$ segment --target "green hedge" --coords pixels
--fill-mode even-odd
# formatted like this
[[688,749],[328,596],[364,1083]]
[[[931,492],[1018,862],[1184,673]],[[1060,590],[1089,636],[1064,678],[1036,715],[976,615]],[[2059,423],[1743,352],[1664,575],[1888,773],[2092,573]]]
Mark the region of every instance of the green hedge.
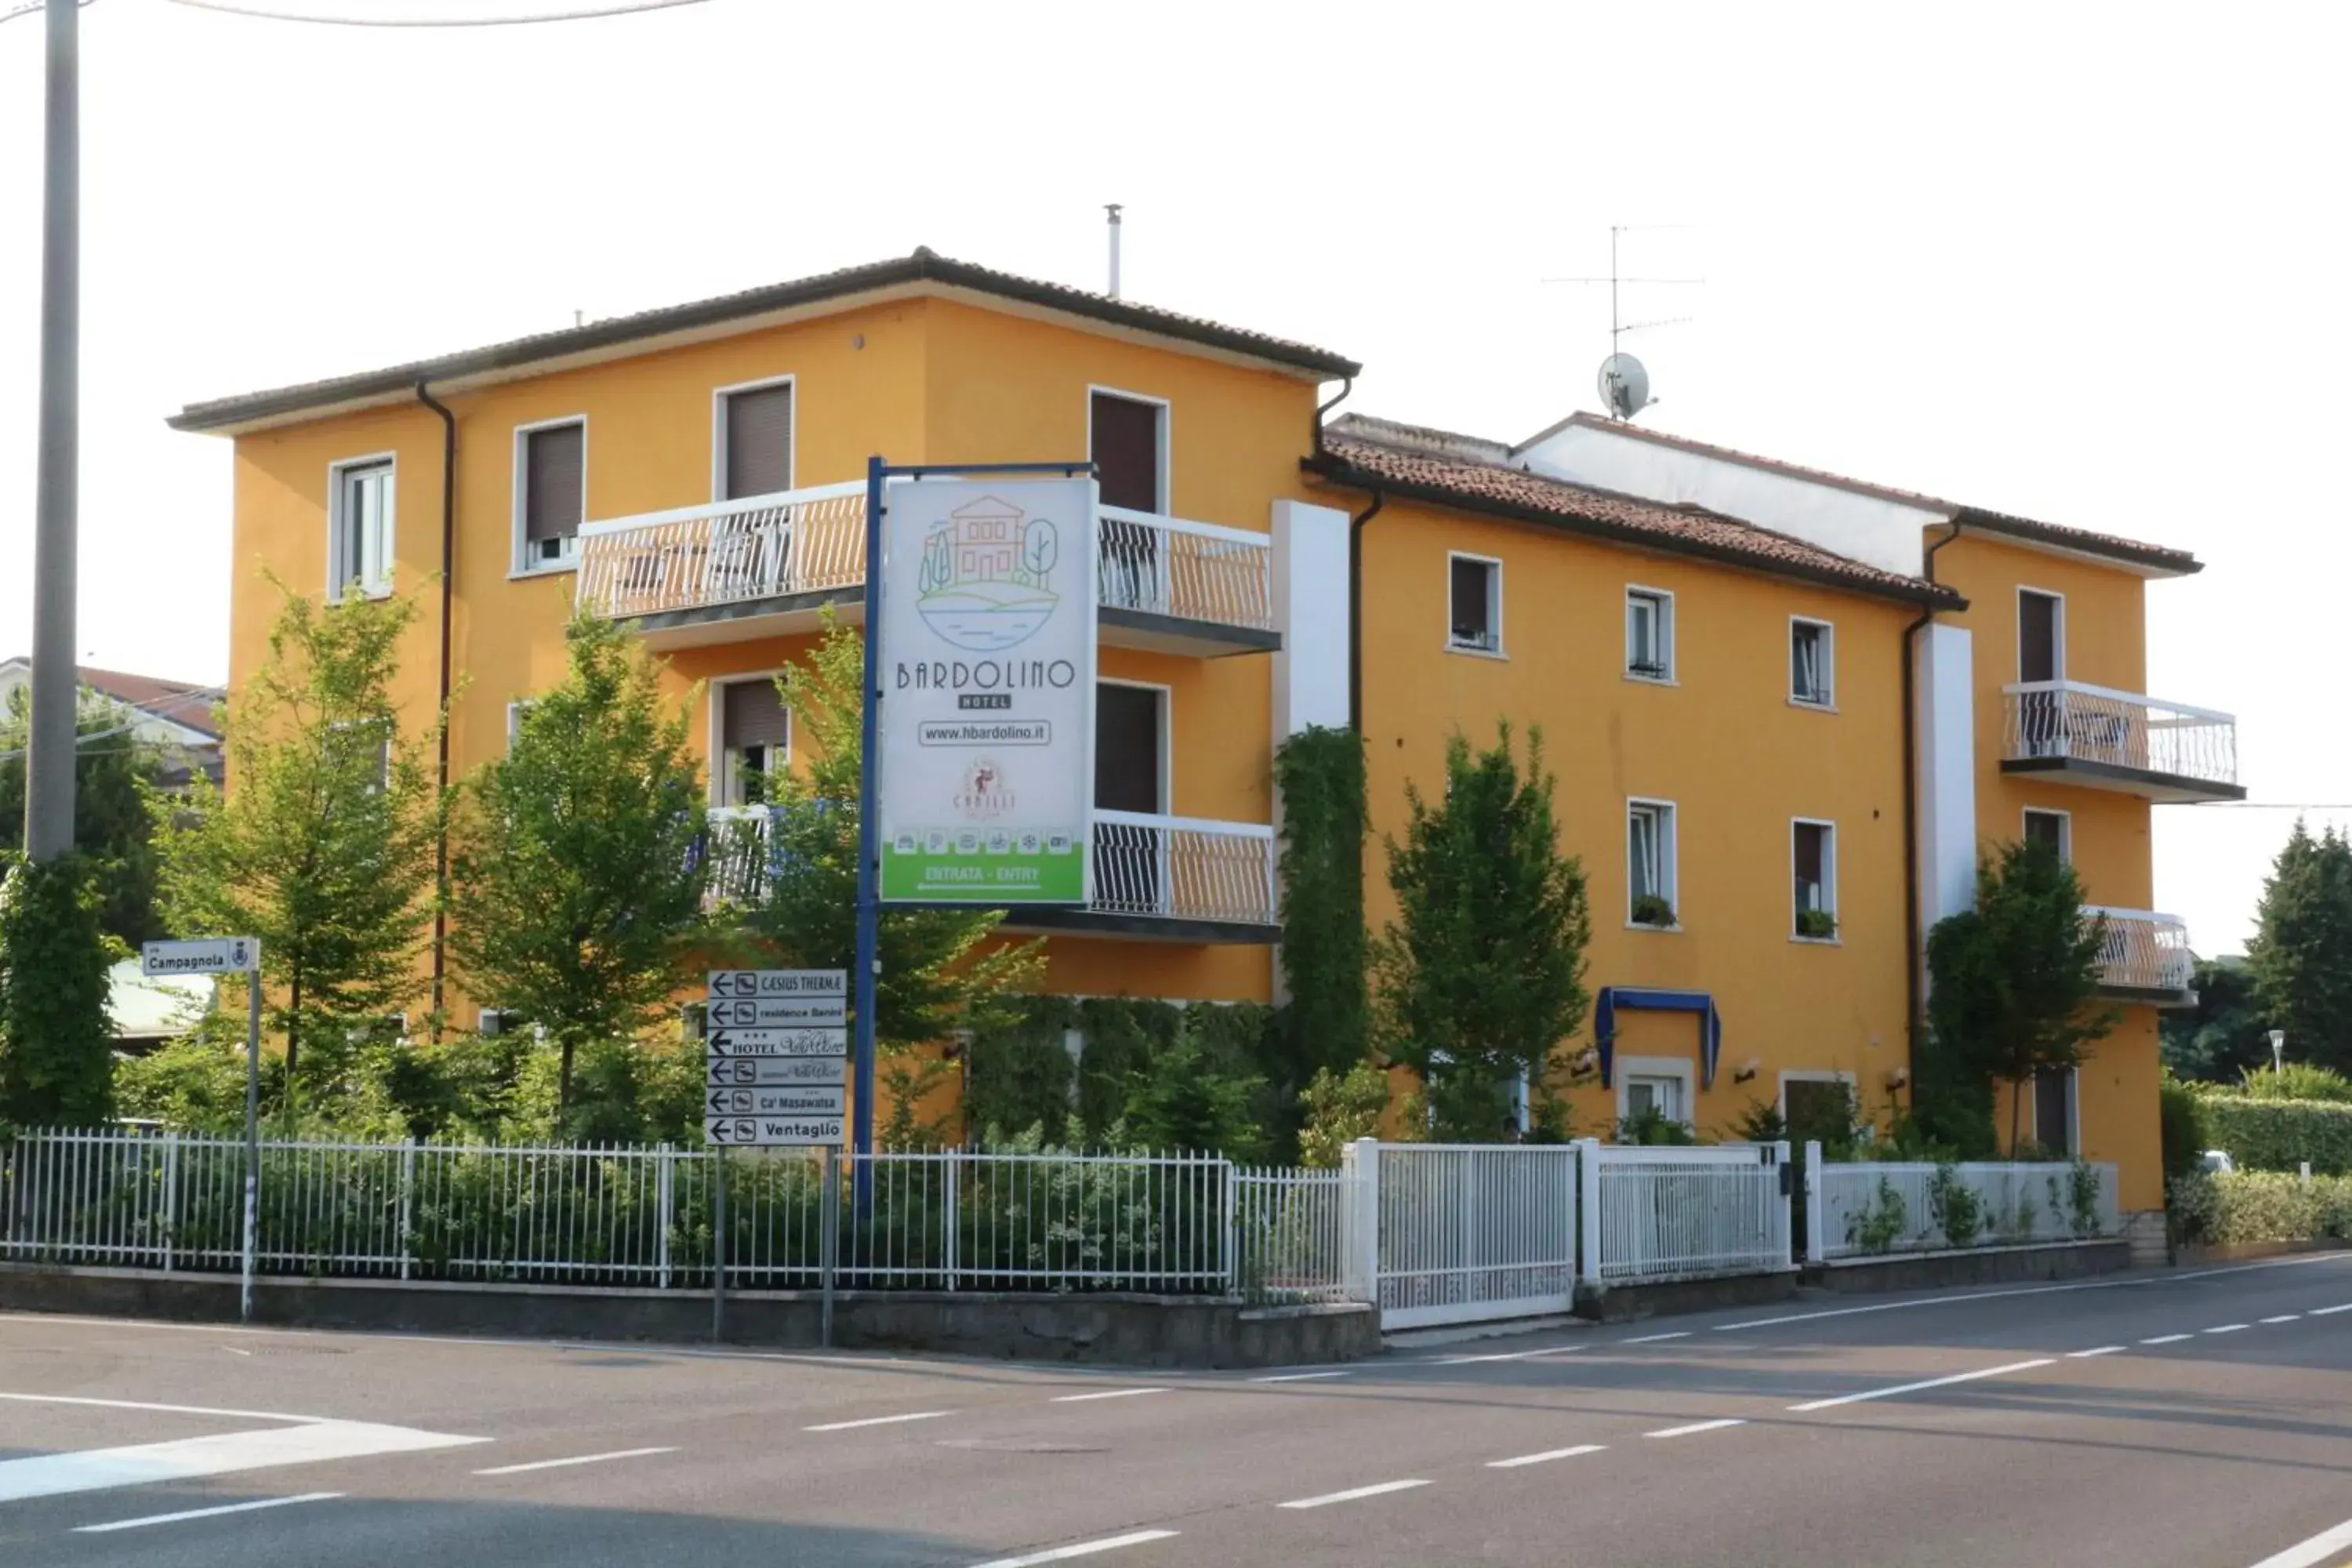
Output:
[[2352,1105],[2312,1100],[2254,1100],[2234,1095],[2210,1094],[2203,1097],[2203,1124],[2213,1147],[2228,1152],[2242,1170],[2295,1172],[2302,1161],[2309,1161],[2315,1173],[2338,1174],[2352,1173]]
[[2226,1173],[2197,1173],[2173,1184],[2168,1194],[2169,1218],[2174,1232],[2183,1239],[2224,1244],[2352,1237],[2352,1176],[2315,1176],[2308,1184],[2294,1174],[2247,1171]]

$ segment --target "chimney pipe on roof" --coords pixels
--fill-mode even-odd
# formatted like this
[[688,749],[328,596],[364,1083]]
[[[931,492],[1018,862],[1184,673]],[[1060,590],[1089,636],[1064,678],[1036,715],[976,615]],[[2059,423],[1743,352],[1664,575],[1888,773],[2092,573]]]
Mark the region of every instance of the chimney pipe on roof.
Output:
[[1122,204],[1105,204],[1108,227],[1108,296],[1114,299],[1120,298],[1120,248]]

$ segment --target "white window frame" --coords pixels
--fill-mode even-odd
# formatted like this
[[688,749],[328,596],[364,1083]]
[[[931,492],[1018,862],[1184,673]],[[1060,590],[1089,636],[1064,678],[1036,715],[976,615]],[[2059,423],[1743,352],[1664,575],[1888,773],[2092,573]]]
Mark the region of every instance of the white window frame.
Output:
[[1777,1106],[1785,1124],[1788,1112],[1787,1089],[1791,1082],[1820,1082],[1843,1083],[1859,1091],[1856,1074],[1850,1070],[1806,1069],[1781,1069],[1777,1076]]
[[[1624,922],[1629,930],[1661,932],[1679,932],[1684,929],[1683,908],[1679,892],[1678,864],[1679,810],[1675,802],[1660,797],[1628,797],[1624,815],[1627,890]],[[1633,921],[1631,911],[1636,893],[1631,827],[1635,812],[1644,807],[1659,815],[1659,880],[1664,899],[1675,912],[1675,921],[1663,927]]]
[[1097,394],[1158,408],[1156,464],[1157,493],[1153,515],[1172,516],[1172,405],[1170,399],[1112,385],[1089,383],[1086,389],[1083,416],[1087,434],[1087,458],[1093,460],[1093,403]]
[[514,426],[512,434],[511,472],[510,579],[556,574],[577,571],[579,537],[573,534],[571,550],[557,562],[532,563],[525,536],[528,482],[528,437],[535,432],[577,425],[582,429],[582,526],[585,526],[592,513],[589,503],[588,477],[591,436],[587,414],[578,413]]
[[1633,1079],[1670,1079],[1678,1080],[1682,1113],[1676,1120],[1686,1129],[1696,1129],[1696,1064],[1688,1058],[1618,1056],[1613,1058],[1612,1070],[1616,1099],[1616,1119],[1620,1123],[1631,1115],[1629,1091]]
[[2062,865],[2073,865],[2072,813],[2068,810],[2041,806],[2028,805],[2021,810],[2021,842],[2027,842],[2029,819],[2036,816],[2053,816],[2060,819],[2059,849]]
[[[1675,595],[1671,591],[1643,584],[1627,584],[1624,597],[1623,649],[1620,666],[1624,679],[1654,685],[1673,686],[1678,684],[1678,660],[1676,651],[1676,628]],[[1637,597],[1655,601],[1654,613],[1658,621],[1656,640],[1663,655],[1664,674],[1637,673],[1633,668],[1634,652],[1632,622],[1632,608]]]
[[725,500],[727,457],[728,399],[738,394],[760,392],[785,385],[793,388],[786,491],[798,488],[797,469],[800,452],[799,416],[801,411],[796,372],[715,387],[712,393],[712,458],[710,496],[714,504]]
[[[1789,838],[1790,908],[1790,941],[1815,945],[1839,945],[1843,928],[1838,915],[1838,825],[1832,820],[1797,816],[1790,818]],[[1797,933],[1797,911],[1794,901],[1797,832],[1801,826],[1813,826],[1824,830],[1822,879],[1825,911],[1838,923],[1829,937],[1809,937]]]
[[[1837,689],[1834,624],[1818,617],[1791,615],[1790,619],[1790,687],[1788,700],[1791,706],[1815,711],[1835,712],[1837,708]],[[1811,627],[1819,632],[1823,693],[1819,699],[1801,696],[1795,688],[1794,657],[1798,627]]]
[[[1445,648],[1453,653],[1496,658],[1506,658],[1504,637],[1504,563],[1501,559],[1467,552],[1448,551],[1445,595],[1446,622]],[[1465,560],[1489,568],[1487,582],[1487,617],[1492,647],[1484,647],[1459,640],[1454,637],[1452,604],[1454,563]]]
[[[709,805],[726,810],[747,804],[731,799],[734,789],[733,767],[728,762],[729,752],[725,745],[725,692],[730,687],[754,682],[772,683],[787,672],[782,667],[761,671],[736,672],[711,679],[709,686],[706,743]],[[796,726],[790,703],[784,703],[785,740],[780,756],[771,759],[766,772],[772,778],[791,766]]]
[[[1173,815],[1173,758],[1174,751],[1172,688],[1169,683],[1098,675],[1096,684],[1118,686],[1153,690],[1159,693],[1159,778],[1157,783],[1158,808],[1153,815],[1166,816]],[[1087,786],[1090,794],[1093,787],[1091,778]]]
[[515,699],[506,703],[506,755],[512,755],[521,722],[533,703],[532,699]]
[[2055,603],[2053,616],[2053,679],[2063,683],[2068,679],[2067,639],[2067,597],[2063,593],[2021,583],[2016,589],[2017,594],[2013,655],[2018,680],[2023,681],[2022,659],[2023,597],[2030,594],[2051,599]]
[[342,603],[352,582],[362,575],[341,560],[341,544],[346,519],[345,478],[353,469],[385,466],[390,482],[390,503],[384,511],[383,550],[383,576],[379,583],[361,582],[363,595],[373,599],[390,596],[395,555],[398,489],[396,452],[388,451],[335,460],[329,465],[327,563],[327,598],[329,603]]
[[[2082,1159],[2080,1066],[2065,1068],[2065,1076],[2068,1082],[2067,1147],[2063,1152],[2074,1159]],[[2029,1130],[2039,1130],[2039,1086],[2038,1076],[2028,1079],[2022,1089],[2032,1097],[2024,1121]]]

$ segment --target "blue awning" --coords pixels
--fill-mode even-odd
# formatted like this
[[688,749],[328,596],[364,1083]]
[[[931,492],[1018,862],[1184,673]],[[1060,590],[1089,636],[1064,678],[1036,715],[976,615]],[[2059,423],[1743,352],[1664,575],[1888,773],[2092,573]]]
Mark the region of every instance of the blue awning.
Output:
[[1601,987],[1596,997],[1595,1025],[1601,1076],[1603,1088],[1613,1084],[1613,1052],[1616,1012],[1620,1009],[1690,1012],[1699,1016],[1702,1087],[1712,1088],[1721,1051],[1722,1019],[1710,994],[1693,991],[1622,987]]

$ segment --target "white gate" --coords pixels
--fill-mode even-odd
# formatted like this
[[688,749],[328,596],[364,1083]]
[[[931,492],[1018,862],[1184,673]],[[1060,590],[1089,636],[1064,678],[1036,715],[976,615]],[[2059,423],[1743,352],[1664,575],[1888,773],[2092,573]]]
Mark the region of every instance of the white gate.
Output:
[[1612,1285],[1790,1270],[1791,1267],[1788,1143],[1779,1143],[1705,1147],[1636,1147],[1586,1145],[1591,1151],[1588,1252],[1584,1260],[1587,1276]]
[[1572,1307],[1577,1271],[1578,1149],[1574,1146],[1383,1144],[1366,1140],[1349,1145],[1345,1155],[1349,1179],[1349,1265],[1351,1295],[1378,1303],[1384,1330],[1564,1311]]

